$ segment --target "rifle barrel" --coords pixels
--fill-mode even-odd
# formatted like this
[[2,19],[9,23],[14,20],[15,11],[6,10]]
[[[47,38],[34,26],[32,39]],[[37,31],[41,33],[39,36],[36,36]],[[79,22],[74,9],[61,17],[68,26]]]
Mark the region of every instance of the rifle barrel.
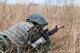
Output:
[[50,36],[57,32],[58,30],[64,28],[64,26],[62,26],[58,28],[55,28],[51,30],[46,33],[46,36]]

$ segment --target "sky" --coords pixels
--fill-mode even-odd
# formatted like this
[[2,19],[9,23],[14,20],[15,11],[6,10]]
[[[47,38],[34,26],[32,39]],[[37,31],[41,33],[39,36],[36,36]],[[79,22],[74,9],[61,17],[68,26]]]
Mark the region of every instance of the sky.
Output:
[[[22,2],[25,3],[32,3],[30,2],[34,3],[39,4],[44,4],[45,2],[45,0],[11,0],[7,0],[8,5],[9,4],[22,3]],[[50,0],[49,3],[52,4],[63,5],[65,2],[65,0],[55,0]],[[74,0],[75,1],[73,3],[76,5],[80,5],[80,0]],[[71,0],[66,0],[67,2],[68,5],[70,2],[70,1]],[[0,0],[0,1],[1,1],[2,0]],[[5,0],[3,0],[3,1],[4,1]],[[49,0],[46,0],[47,1]],[[74,1],[72,0],[71,1]]]
[[6,2],[12,4],[19,3],[23,3],[21,2],[26,3],[31,3],[32,2],[38,4],[43,4],[44,2],[44,0],[9,0]]

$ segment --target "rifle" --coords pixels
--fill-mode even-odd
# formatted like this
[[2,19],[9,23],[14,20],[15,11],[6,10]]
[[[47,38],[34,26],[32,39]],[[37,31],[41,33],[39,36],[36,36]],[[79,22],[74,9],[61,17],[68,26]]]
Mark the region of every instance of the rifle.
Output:
[[49,38],[49,36],[53,35],[55,33],[60,29],[64,28],[64,26],[59,27],[58,29],[57,25],[55,28],[49,31],[48,29],[42,30],[41,36],[40,39],[39,39],[30,45],[34,48],[36,48],[39,44],[47,42],[47,41]]
[[58,29],[57,25],[55,28],[47,32],[46,32],[44,36],[47,37],[51,36],[52,35],[58,31],[60,29],[64,28],[64,26],[59,27]]

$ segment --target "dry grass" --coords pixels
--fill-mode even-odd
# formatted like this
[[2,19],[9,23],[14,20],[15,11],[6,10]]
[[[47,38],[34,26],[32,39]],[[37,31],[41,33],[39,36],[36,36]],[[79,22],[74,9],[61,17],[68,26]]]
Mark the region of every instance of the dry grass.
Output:
[[[56,25],[60,26],[63,25],[65,26],[65,28],[60,30],[56,33],[55,32],[54,36],[49,37],[51,38],[51,51],[50,49],[49,53],[80,53],[80,32],[79,34],[80,30],[79,27],[80,29],[80,20],[79,22],[80,18],[80,7],[70,6],[65,6],[61,7],[57,6],[45,6],[31,5],[24,5],[26,4],[22,5],[18,4],[14,5],[4,5],[0,4],[0,31],[3,31],[8,28],[12,25],[18,22],[25,20],[25,18],[26,18],[31,14],[34,12],[39,12],[43,14],[43,15],[49,23],[50,24],[46,27],[50,28],[54,27]],[[54,43],[55,41],[55,46],[53,45]]]

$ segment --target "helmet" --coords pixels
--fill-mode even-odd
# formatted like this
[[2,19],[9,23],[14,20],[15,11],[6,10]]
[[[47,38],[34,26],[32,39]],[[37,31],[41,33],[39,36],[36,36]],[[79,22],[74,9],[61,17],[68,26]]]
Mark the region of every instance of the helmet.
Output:
[[48,24],[44,18],[43,17],[43,16],[38,13],[34,13],[28,17],[27,20],[33,21],[34,22],[40,25],[47,25]]

